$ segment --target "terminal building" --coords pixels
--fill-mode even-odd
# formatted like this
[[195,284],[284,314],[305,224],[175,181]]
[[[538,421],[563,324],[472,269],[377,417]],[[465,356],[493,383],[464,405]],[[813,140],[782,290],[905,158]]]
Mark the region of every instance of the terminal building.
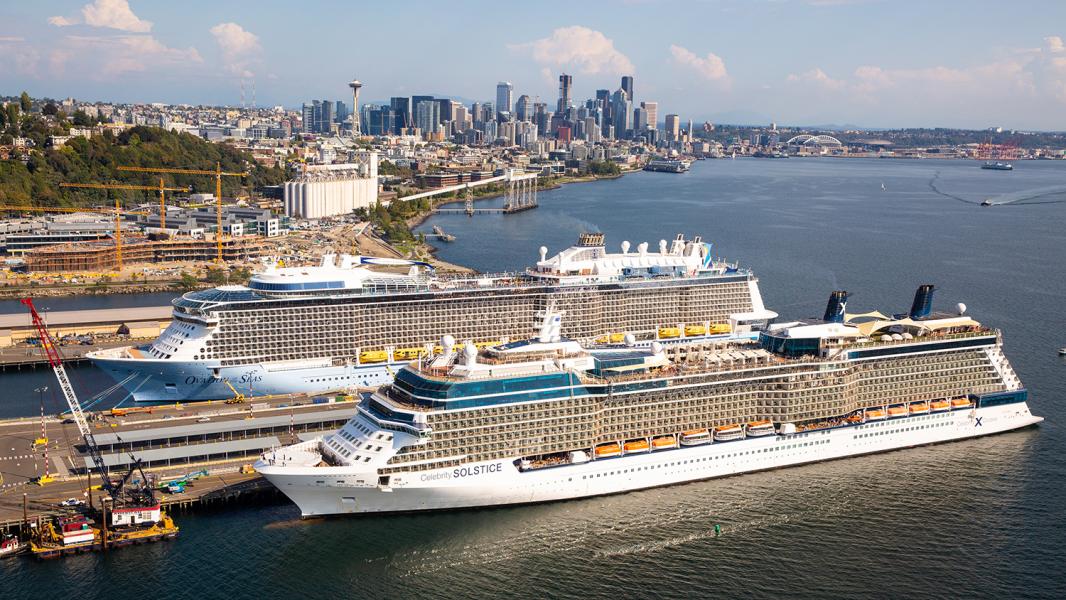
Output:
[[359,208],[369,208],[376,204],[378,196],[378,153],[371,152],[363,155],[360,161],[352,163],[307,166],[298,178],[286,183],[284,189],[285,216],[315,219],[348,214]]

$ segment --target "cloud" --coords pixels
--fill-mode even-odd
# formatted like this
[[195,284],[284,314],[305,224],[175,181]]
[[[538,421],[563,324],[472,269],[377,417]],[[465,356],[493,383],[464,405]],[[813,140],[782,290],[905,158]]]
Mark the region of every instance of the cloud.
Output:
[[671,45],[670,49],[674,62],[691,69],[708,81],[723,83],[728,83],[730,79],[724,61],[718,56],[713,53],[709,53],[704,57],[700,57],[686,48],[676,45]]
[[255,75],[248,69],[251,65],[259,61],[262,50],[258,36],[244,29],[238,24],[231,22],[217,24],[209,30],[214,37],[221,50],[224,63],[229,71],[241,77],[252,77]]
[[507,45],[510,50],[528,54],[539,64],[556,66],[566,70],[576,69],[583,74],[631,74],[635,71],[633,63],[622,53],[616,49],[612,40],[599,31],[577,25],[555,29],[549,37],[544,38],[521,44]]
[[202,57],[195,48],[169,48],[151,35],[120,35],[116,36],[67,36],[50,55],[50,67],[54,74],[61,74],[68,70],[91,74],[95,79],[111,79],[120,75],[170,67],[184,67],[191,63],[203,63]]
[[25,38],[18,36],[0,36],[0,43],[20,43],[25,41]]
[[841,89],[846,85],[844,81],[833,79],[820,68],[816,68],[800,74],[789,74],[785,80],[792,83],[809,83],[829,89]]
[[48,22],[54,26],[61,27],[71,26],[83,21],[87,25],[95,27],[108,28],[134,33],[146,33],[152,30],[153,23],[139,18],[135,15],[129,5],[128,0],[97,0],[83,6],[81,10],[82,21],[75,18],[70,18],[62,16],[49,17]]
[[35,77],[39,75],[40,52],[26,44],[24,38],[17,36],[0,36],[0,55],[4,55],[4,60],[0,60],[0,75],[14,73],[19,75]]
[[1066,47],[1063,40],[1060,36],[1049,36],[1044,38],[1045,46],[1046,50],[1051,53],[1061,53],[1066,51]]

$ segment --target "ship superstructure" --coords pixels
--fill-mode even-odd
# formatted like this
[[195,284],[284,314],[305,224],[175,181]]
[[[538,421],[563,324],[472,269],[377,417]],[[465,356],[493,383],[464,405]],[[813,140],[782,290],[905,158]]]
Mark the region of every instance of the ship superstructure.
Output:
[[[140,346],[94,352],[88,357],[125,386],[137,401],[201,400],[227,398],[236,390],[246,396],[292,393],[313,393],[344,388],[371,387],[388,382],[396,370],[447,334],[488,344],[524,336],[538,313],[551,303],[568,313],[564,335],[582,341],[627,331],[643,346],[660,336],[675,338],[758,332],[777,315],[763,306],[756,278],[750,270],[714,257],[711,246],[698,238],[661,241],[657,253],[645,242],[634,247],[623,241],[620,252],[607,252],[603,234],[582,234],[578,244],[550,257],[542,246],[537,264],[523,272],[491,275],[437,276],[423,263],[393,259],[327,255],[318,267],[269,267],[244,286],[233,285],[188,293],[173,302],[173,322],[155,342]],[[406,272],[390,272],[382,267],[404,267]]]
[[910,312],[891,317],[875,312],[858,315],[845,314],[846,293],[833,294],[823,319],[773,325],[754,341],[718,340],[666,346],[656,342],[646,349],[627,346],[589,351],[561,334],[560,314],[546,310],[538,337],[484,349],[446,337],[438,354],[407,365],[394,380],[360,403],[357,415],[336,433],[265,453],[255,468],[298,505],[303,515],[430,510],[547,501],[611,493],[990,434],[1031,425],[1042,420],[1029,412],[1026,392],[1003,354],[1001,335],[960,311],[950,314],[932,313],[932,286],[922,286]]

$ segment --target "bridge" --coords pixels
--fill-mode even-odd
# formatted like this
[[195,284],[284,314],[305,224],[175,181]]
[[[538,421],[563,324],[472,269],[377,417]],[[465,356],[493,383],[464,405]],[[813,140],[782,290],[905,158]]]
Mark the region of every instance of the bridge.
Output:
[[[532,209],[538,207],[537,196],[537,173],[519,173],[514,169],[508,169],[504,175],[452,186],[448,186],[400,198],[400,202],[436,196],[453,192],[464,192],[464,208],[446,208],[434,209],[433,213],[444,214],[450,214],[461,213],[469,215],[498,213],[509,214]],[[475,208],[473,204],[473,198],[470,192],[472,188],[497,182],[507,182],[507,187],[504,206],[500,208]]]
[[786,141],[786,145],[817,146],[843,146],[842,142],[838,139],[832,136],[826,135],[818,135],[802,134],[793,137]]

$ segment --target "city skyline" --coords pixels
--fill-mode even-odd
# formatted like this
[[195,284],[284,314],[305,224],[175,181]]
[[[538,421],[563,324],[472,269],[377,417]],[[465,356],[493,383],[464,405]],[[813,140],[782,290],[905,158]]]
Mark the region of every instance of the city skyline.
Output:
[[[420,94],[491,103],[497,82],[511,82],[512,100],[522,96],[554,106],[558,98],[560,74],[573,76],[572,101],[595,97],[598,89],[618,90],[622,75],[636,78],[634,108],[644,101],[657,101],[659,112],[715,122],[855,125],[874,128],[934,126],[1066,130],[1059,115],[1066,106],[1066,44],[1056,26],[1066,14],[1066,6],[1040,2],[1040,9],[1013,15],[1010,29],[986,21],[987,11],[974,2],[963,12],[948,6],[917,5],[902,11],[899,3],[838,0],[687,4],[655,1],[606,3],[592,7],[549,2],[521,28],[498,27],[501,14],[490,11],[448,11],[429,3],[407,3],[413,18],[400,9],[378,5],[361,7],[357,15],[341,3],[322,2],[315,11],[249,11],[246,4],[192,1],[180,7],[124,0],[82,0],[0,7],[0,94],[14,95],[26,88],[32,95],[123,102],[161,102],[236,106],[244,103],[295,108],[310,98],[351,98],[350,80],[362,80],[361,97],[373,102]],[[461,35],[459,13],[470,13],[477,35]],[[356,24],[363,26],[356,36],[341,33]],[[651,22],[671,22],[670,27],[648,29]]]

